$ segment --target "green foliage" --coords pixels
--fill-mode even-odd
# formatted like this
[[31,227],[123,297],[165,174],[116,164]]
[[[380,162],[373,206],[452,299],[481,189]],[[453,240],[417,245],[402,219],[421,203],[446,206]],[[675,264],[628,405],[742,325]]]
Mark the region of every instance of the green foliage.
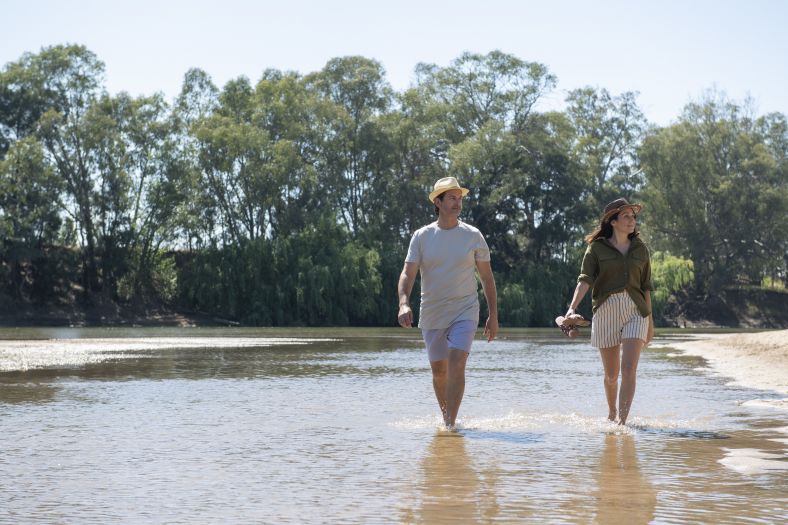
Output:
[[668,252],[656,251],[651,254],[652,283],[653,289],[651,296],[653,314],[656,321],[662,318],[666,302],[672,293],[676,292],[690,285],[694,281],[693,262],[673,255]]
[[31,137],[27,137],[13,143],[4,159],[0,161],[0,259],[3,276],[2,289],[17,300],[41,300],[38,294],[43,283],[40,276],[46,274],[41,270],[47,266],[47,248],[56,242],[61,222],[58,203],[62,186],[45,161],[41,144]]
[[704,102],[688,104],[680,121],[669,127],[653,131],[644,142],[639,154],[648,183],[644,191],[649,207],[649,231],[658,245],[693,261],[696,288],[703,293],[736,282],[759,283],[764,275],[785,277],[788,246],[788,232],[784,226],[788,210],[788,173],[786,169],[786,144],[788,140],[784,116],[769,116],[755,120],[740,106],[724,99],[708,97]]
[[181,261],[179,285],[181,303],[196,311],[210,311],[248,323],[281,326],[302,325],[317,326],[369,324],[369,319],[376,309],[376,301],[381,289],[380,258],[377,252],[349,239],[347,234],[329,221],[322,222],[288,238],[260,239],[238,246],[206,250]]
[[472,190],[464,203],[463,219],[482,230],[492,250],[503,326],[550,325],[571,295],[584,246],[581,238],[598,219],[601,206],[619,195],[645,202],[641,223],[654,253],[655,309],[661,311],[668,295],[690,283],[706,293],[719,286],[787,282],[788,123],[781,113],[754,118],[745,108],[719,97],[688,105],[678,122],[666,128],[648,128],[633,93],[613,95],[602,89],[583,88],[569,92],[564,112],[538,112],[540,99],[557,85],[547,66],[495,51],[485,55],[466,53],[444,67],[420,63],[413,86],[398,94],[392,90],[379,61],[357,56],[333,58],[323,69],[308,75],[266,69],[256,83],[242,76],[218,88],[203,70],[187,71],[181,92],[171,106],[160,96],[107,95],[103,86],[104,63],[83,46],[53,46],[6,65],[0,75],[0,293],[14,301],[74,300],[75,289],[125,302],[169,304],[261,325],[393,325],[397,282],[410,235],[435,217],[426,196],[435,180],[451,174]]
[[591,185],[591,202],[595,209],[600,209],[607,203],[624,194],[628,195],[640,189],[641,181],[636,155],[638,146],[646,126],[646,121],[636,102],[637,93],[628,92],[618,96],[612,96],[606,89],[597,90],[588,87],[571,91],[567,97],[568,107],[566,112],[575,133],[572,154],[583,171],[586,179]]
[[135,302],[143,304],[147,302],[156,302],[171,305],[177,299],[179,272],[175,257],[170,253],[160,250],[146,255],[140,248],[136,248],[127,253],[129,260],[127,265],[128,271],[118,279],[116,290],[118,298],[126,302]]

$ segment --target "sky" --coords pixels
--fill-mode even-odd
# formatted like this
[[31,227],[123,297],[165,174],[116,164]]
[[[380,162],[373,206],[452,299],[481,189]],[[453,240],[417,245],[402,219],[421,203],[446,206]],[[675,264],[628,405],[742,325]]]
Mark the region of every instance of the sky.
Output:
[[0,0],[0,67],[17,60],[24,54],[57,44],[74,43],[86,46],[105,64],[105,88],[111,93],[125,91],[136,96],[162,92],[170,101],[179,94],[185,72],[195,67],[206,71],[218,87],[242,75],[255,82],[267,68],[308,73],[319,70],[333,57],[360,55],[380,61],[393,88],[401,92],[414,82],[414,67],[421,62],[447,67],[464,52],[484,54],[496,49],[526,61],[543,63],[558,79],[557,88],[543,98],[539,110],[562,109],[568,91],[587,86],[606,89],[613,95],[636,90],[640,107],[651,122],[663,126],[676,120],[687,102],[699,100],[712,89],[739,103],[750,98],[756,113],[788,112],[788,0],[545,0],[541,1],[465,0],[398,0],[383,2],[372,0],[222,0],[134,0]]

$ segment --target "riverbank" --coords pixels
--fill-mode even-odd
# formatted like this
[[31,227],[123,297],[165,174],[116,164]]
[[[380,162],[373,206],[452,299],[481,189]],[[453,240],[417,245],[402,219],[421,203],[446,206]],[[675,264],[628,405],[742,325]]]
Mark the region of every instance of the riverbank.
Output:
[[77,303],[57,305],[33,306],[28,304],[6,305],[0,309],[0,327],[156,327],[237,326],[241,323],[208,313],[176,310],[162,305],[122,305],[99,297],[94,299],[88,306]]
[[674,348],[686,354],[703,357],[718,374],[732,378],[735,384],[751,388],[774,391],[788,395],[788,330],[776,330],[752,333],[726,334],[704,334],[693,336],[691,340],[658,342],[653,346]]
[[[9,296],[0,294],[0,327],[148,327],[245,326],[242,317],[234,318],[227,313],[198,312],[155,301],[131,303],[119,303],[101,294],[94,294],[80,300],[73,297],[69,300],[53,298],[50,303],[41,305],[23,301],[16,301]],[[749,287],[722,289],[712,296],[694,296],[685,291],[678,292],[669,298],[661,314],[656,318],[657,326],[664,328],[684,328],[783,329],[788,328],[788,291]],[[507,328],[520,328],[505,323]],[[290,325],[300,324],[291,319]],[[301,324],[308,325],[305,319]]]
[[660,326],[686,328],[732,328],[781,329],[788,328],[788,292],[784,289],[773,289],[758,287],[727,287],[717,290],[712,294],[695,295],[689,290],[681,290],[676,292],[668,299],[661,316],[657,321]]

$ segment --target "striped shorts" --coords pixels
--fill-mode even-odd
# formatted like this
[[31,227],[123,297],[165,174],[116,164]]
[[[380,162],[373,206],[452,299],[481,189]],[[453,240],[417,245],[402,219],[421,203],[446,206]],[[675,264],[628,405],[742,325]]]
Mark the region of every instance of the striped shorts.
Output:
[[648,318],[641,315],[634,302],[626,291],[610,295],[599,307],[592,317],[591,345],[598,348],[606,348],[618,346],[624,339],[640,339],[645,341],[647,336],[649,323]]

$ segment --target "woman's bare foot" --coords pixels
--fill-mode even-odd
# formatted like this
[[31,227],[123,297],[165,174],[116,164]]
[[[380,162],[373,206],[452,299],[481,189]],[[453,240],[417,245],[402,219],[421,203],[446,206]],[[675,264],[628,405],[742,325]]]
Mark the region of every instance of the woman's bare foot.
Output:
[[617,413],[616,410],[610,410],[608,416],[608,420],[612,422],[615,422],[617,417]]

